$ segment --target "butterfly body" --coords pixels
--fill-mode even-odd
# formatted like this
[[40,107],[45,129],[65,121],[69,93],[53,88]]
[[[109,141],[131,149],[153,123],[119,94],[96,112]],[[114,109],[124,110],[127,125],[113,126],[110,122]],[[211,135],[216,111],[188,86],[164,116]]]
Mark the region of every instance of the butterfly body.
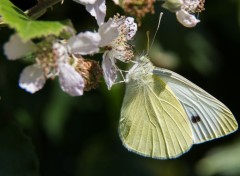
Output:
[[144,156],[161,159],[176,158],[189,150],[192,145],[203,142],[229,134],[237,129],[237,122],[229,109],[219,101],[205,91],[189,81],[185,78],[169,70],[161,68],[155,67],[146,56],[141,56],[131,68],[126,76],[126,90],[121,111],[121,115],[119,127],[119,133],[124,145],[130,150]]

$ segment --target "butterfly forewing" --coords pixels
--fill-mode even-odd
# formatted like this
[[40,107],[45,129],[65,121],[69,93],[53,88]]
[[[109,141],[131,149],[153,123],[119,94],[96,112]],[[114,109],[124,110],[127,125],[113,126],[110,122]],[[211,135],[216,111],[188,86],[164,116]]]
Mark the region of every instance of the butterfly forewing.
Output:
[[174,158],[184,153],[189,150],[193,143],[191,128],[187,115],[181,104],[167,85],[156,75],[144,75],[144,73],[139,71],[139,74],[136,78],[136,73],[133,77],[137,79],[131,79],[131,75],[127,75],[130,79],[126,85],[126,90],[123,105],[121,111],[121,116],[119,128],[120,136],[125,146],[130,150],[145,156],[156,158]]
[[192,129],[194,143],[200,143],[206,141],[226,135],[235,131],[238,127],[237,123],[233,115],[229,109],[222,103],[202,89],[191,82],[185,78],[167,69],[155,68],[153,72],[154,74],[159,76],[171,89],[179,100],[184,108],[188,116]]

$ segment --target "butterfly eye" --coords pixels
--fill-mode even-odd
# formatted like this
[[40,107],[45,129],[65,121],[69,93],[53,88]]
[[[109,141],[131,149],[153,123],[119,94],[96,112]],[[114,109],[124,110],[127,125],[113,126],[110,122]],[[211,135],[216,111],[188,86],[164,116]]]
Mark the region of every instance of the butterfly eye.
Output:
[[200,122],[201,120],[201,118],[197,115],[198,116],[193,116],[191,117],[191,121],[194,123]]

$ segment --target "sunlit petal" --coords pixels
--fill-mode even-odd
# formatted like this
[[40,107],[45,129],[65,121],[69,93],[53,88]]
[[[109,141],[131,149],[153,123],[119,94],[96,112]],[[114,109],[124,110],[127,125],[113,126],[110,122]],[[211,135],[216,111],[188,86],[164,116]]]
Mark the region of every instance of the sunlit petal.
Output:
[[83,95],[84,83],[83,77],[77,72],[75,70],[71,65],[63,63],[60,63],[59,66],[59,79],[60,85],[63,91],[67,93],[72,96],[79,96]]
[[113,0],[113,1],[116,5],[120,5],[120,4],[119,0]]
[[105,52],[103,56],[102,67],[103,71],[103,75],[108,88],[110,90],[112,86],[115,82],[117,78],[117,67],[116,69],[115,64],[116,60],[114,58],[110,58],[108,52]]
[[118,31],[118,25],[115,23],[114,23],[112,19],[109,19],[108,22],[105,23],[100,26],[98,32],[101,37],[101,40],[99,46],[106,46],[117,37],[118,37],[119,32]]
[[93,4],[98,0],[74,0],[74,1],[84,5],[89,4]]
[[71,37],[68,42],[68,47],[71,52],[71,53],[75,54],[79,54],[84,55],[97,53],[99,50],[98,46],[101,39],[100,35],[97,33],[87,31],[87,32],[80,33],[76,36]]
[[7,57],[9,60],[13,60],[20,59],[22,57],[26,56],[27,53],[32,52],[33,52],[35,48],[35,44],[31,41],[23,42],[21,38],[16,34],[13,34],[10,38],[8,42],[5,43],[3,47],[4,48],[4,52]]
[[26,67],[22,72],[20,76],[19,85],[22,88],[31,93],[34,93],[39,90],[43,87],[46,81],[43,70],[39,66],[35,64],[36,65],[31,65]]
[[197,26],[195,25],[201,21],[197,19],[194,15],[190,14],[186,11],[182,9],[183,10],[180,10],[176,12],[176,16],[178,20],[183,26],[188,27],[192,27]]
[[94,16],[97,21],[98,25],[99,25],[103,24],[106,14],[106,7],[105,0],[95,0],[97,1],[93,4],[86,4],[86,10],[93,16]]
[[134,18],[130,17],[127,17],[125,21],[125,23],[129,29],[129,30],[126,37],[128,39],[126,40],[131,40],[135,35],[137,31],[137,25],[134,21]]

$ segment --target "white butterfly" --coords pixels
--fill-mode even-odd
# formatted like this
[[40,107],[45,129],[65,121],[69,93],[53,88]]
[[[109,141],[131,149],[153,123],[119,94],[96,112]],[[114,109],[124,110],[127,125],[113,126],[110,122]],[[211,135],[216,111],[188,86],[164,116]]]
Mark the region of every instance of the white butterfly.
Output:
[[197,144],[217,138],[231,133],[238,129],[238,125],[231,111],[222,103],[205,91],[185,78],[169,70],[161,68],[155,67],[146,56],[141,56],[129,71],[126,77],[126,91],[121,111],[121,115],[119,127],[119,133],[125,147],[129,150],[144,156],[163,159],[174,158],[178,157],[189,150],[193,144]]

